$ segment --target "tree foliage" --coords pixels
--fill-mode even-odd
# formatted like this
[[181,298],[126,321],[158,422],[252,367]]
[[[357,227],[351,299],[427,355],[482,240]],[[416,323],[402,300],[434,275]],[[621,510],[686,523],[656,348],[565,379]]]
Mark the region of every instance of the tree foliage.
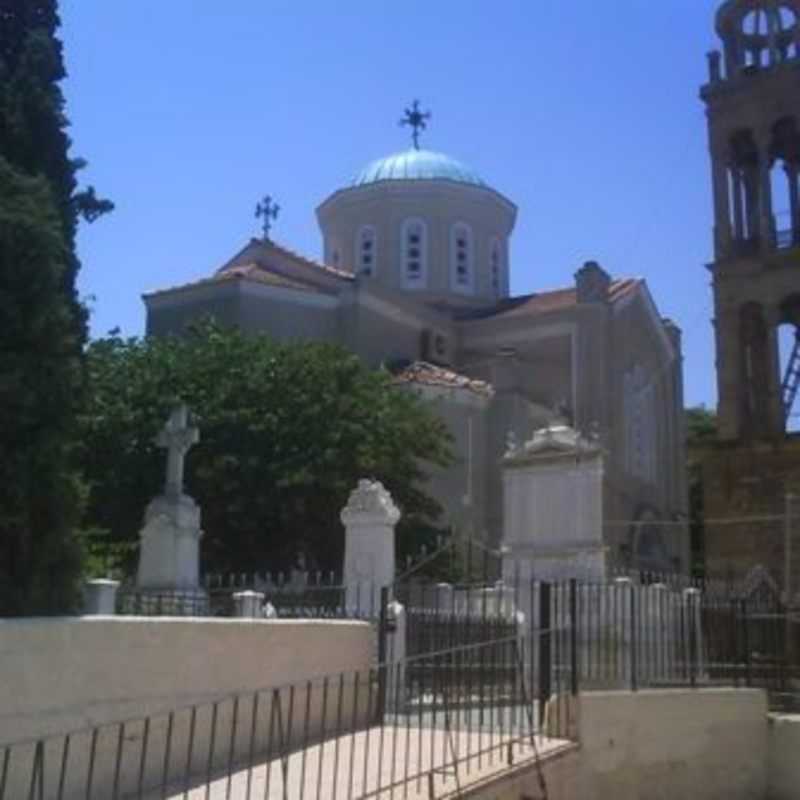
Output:
[[267,338],[222,329],[209,323],[199,326],[182,338],[121,339],[115,336],[94,342],[88,350],[91,392],[90,406],[83,423],[84,469],[90,483],[89,523],[108,532],[112,542],[136,544],[145,506],[163,488],[165,455],[153,443],[173,404],[186,402],[200,427],[201,439],[187,457],[187,490],[201,506],[205,532],[201,553],[205,568],[216,571],[247,571],[288,568],[301,551],[313,569],[338,569],[342,553],[343,531],[338,515],[359,478],[370,477],[383,481],[403,510],[406,526],[432,521],[439,512],[438,504],[424,492],[424,462],[445,465],[450,459],[449,437],[442,422],[413,395],[393,388],[388,373],[369,371],[357,358],[338,347],[321,343],[281,344]]
[[704,555],[705,530],[704,481],[702,460],[693,449],[711,444],[717,439],[717,422],[716,413],[701,405],[686,409],[685,413],[688,459],[687,469],[688,481],[690,530],[693,568],[693,573],[698,577],[705,576]]
[[689,447],[711,442],[715,440],[717,436],[717,422],[716,413],[701,405],[701,406],[692,407],[685,410],[686,427],[687,435],[687,443]]
[[75,583],[79,569],[78,551],[73,534],[80,517],[80,494],[70,466],[69,446],[72,430],[70,409],[80,385],[80,366],[75,354],[74,319],[60,289],[68,254],[47,182],[19,175],[0,157],[0,327],[4,333],[0,347],[0,615],[42,614],[71,609],[76,598]]
[[75,536],[80,520],[80,491],[71,460],[70,444],[73,438],[76,413],[82,399],[82,350],[86,337],[86,313],[77,296],[75,283],[79,265],[75,250],[75,235],[79,216],[94,217],[111,207],[91,190],[77,191],[76,171],[84,164],[70,159],[64,101],[58,82],[65,76],[61,46],[55,34],[59,23],[56,0],[0,0],[0,331],[0,478],[0,615],[59,613],[74,608],[79,562]]

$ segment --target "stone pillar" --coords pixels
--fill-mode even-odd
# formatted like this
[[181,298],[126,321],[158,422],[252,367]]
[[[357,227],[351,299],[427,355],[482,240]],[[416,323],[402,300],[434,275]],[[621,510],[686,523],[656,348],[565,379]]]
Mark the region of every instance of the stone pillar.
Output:
[[732,174],[734,225],[734,236],[737,242],[744,241],[744,220],[743,197],[743,182],[742,171],[740,167],[734,165],[731,169]]
[[761,229],[760,215],[759,211],[760,179],[759,165],[748,165],[742,169],[745,198],[745,213],[747,224],[747,238],[752,239],[760,235]]
[[435,585],[436,599],[436,608],[439,613],[448,614],[454,610],[454,587],[448,583],[439,583]]
[[712,51],[707,54],[707,58],[709,74],[709,79],[711,83],[718,83],[721,79],[722,76],[721,71],[721,55],[719,51]]
[[764,321],[766,332],[766,361],[765,370],[768,377],[768,385],[763,387],[755,387],[756,391],[763,390],[768,409],[767,418],[760,422],[761,429],[771,436],[781,436],[785,429],[785,423],[782,390],[782,377],[780,358],[779,327],[781,323],[781,309],[776,305],[764,307]]
[[798,169],[797,165],[790,163],[786,163],[785,168],[788,183],[788,187],[790,208],[790,220],[791,240],[792,244],[800,243],[800,218],[798,215],[800,211],[798,199]]
[[715,217],[715,230],[716,252],[718,257],[729,252],[731,239],[728,175],[728,169],[726,164],[718,155],[712,162],[712,176]]
[[116,599],[117,591],[120,585],[119,581],[103,579],[87,581],[84,586],[84,615],[100,615],[104,616],[116,614]]
[[[350,496],[347,504],[341,513],[340,518],[345,528],[345,547],[343,576],[346,593],[346,607],[357,612],[362,612],[379,609],[381,588],[393,585],[395,577],[395,527],[401,516],[389,493],[379,481],[361,480]],[[377,597],[376,603],[370,601]]]
[[532,439],[523,446],[510,448],[503,460],[503,477],[505,510],[503,535],[504,577],[519,575],[525,580],[559,581],[571,578],[598,581],[606,579],[606,551],[603,526],[603,480],[604,458],[598,443],[581,437],[575,430],[566,426],[551,426],[534,433]]
[[260,592],[252,591],[245,591],[232,594],[235,606],[235,616],[238,618],[244,618],[259,619],[264,617],[264,606],[265,594]]
[[758,187],[759,233],[762,251],[768,251],[773,249],[775,245],[775,227],[772,206],[771,170],[768,137],[759,142],[758,155]]

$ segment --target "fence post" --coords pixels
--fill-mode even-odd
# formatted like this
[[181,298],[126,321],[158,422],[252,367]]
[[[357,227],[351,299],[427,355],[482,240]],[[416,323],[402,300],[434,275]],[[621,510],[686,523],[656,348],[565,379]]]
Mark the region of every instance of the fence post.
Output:
[[630,585],[630,657],[631,679],[631,690],[635,692],[638,690],[638,677],[637,673],[638,665],[638,653],[637,624],[637,607],[636,586],[631,580]]
[[578,695],[579,687],[578,664],[578,639],[577,590],[577,583],[576,579],[571,579],[569,585],[570,644],[571,693],[573,697]]
[[700,610],[695,608],[695,600],[699,594],[699,590],[691,588],[684,590],[684,595],[686,602],[688,621],[688,649],[689,671],[690,686],[695,689],[697,680],[698,644],[698,611]]
[[539,719],[540,725],[544,720],[546,705],[550,697],[552,685],[552,628],[551,599],[552,584],[543,581],[539,587]]
[[388,635],[389,587],[384,585],[380,592],[380,603],[378,633],[378,681],[377,714],[376,724],[382,724],[384,719],[387,693],[387,639]]
[[752,686],[751,662],[750,657],[749,634],[749,626],[747,604],[747,600],[745,596],[740,600],[741,608],[741,613],[743,637],[742,645],[743,649],[745,672],[745,684],[748,688]]

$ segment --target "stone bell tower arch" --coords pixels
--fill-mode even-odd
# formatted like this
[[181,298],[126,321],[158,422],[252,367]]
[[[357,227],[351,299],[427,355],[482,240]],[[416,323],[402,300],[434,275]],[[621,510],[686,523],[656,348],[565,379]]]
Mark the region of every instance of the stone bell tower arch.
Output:
[[[708,447],[702,458],[704,484],[706,568],[742,577],[762,563],[792,596],[800,586],[800,560],[793,554],[800,541],[787,527],[789,496],[800,492],[800,436],[791,433],[789,423],[800,396],[800,347],[796,334],[800,324],[800,0],[726,0],[716,14],[716,29],[722,48],[708,54],[709,79],[699,92],[706,106],[714,209],[714,261],[710,264],[714,301],[719,443]],[[780,338],[791,339],[781,359]],[[795,335],[780,337],[784,325]]]

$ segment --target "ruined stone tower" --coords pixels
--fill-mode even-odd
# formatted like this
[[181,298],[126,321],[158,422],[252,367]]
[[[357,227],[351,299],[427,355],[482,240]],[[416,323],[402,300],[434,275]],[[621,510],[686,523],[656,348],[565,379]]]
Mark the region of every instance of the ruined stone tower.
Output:
[[800,0],[727,0],[717,12],[716,27],[723,49],[709,53],[709,81],[700,91],[707,108],[714,208],[714,260],[710,267],[714,295],[719,444],[708,453],[704,463],[706,517],[713,521],[706,529],[706,560],[710,568],[743,574],[763,562],[779,584],[787,579],[784,519],[786,496],[800,480],[800,441],[790,434],[793,407],[800,382],[800,347],[796,344],[800,321],[800,218],[798,206],[798,178],[800,174]]

